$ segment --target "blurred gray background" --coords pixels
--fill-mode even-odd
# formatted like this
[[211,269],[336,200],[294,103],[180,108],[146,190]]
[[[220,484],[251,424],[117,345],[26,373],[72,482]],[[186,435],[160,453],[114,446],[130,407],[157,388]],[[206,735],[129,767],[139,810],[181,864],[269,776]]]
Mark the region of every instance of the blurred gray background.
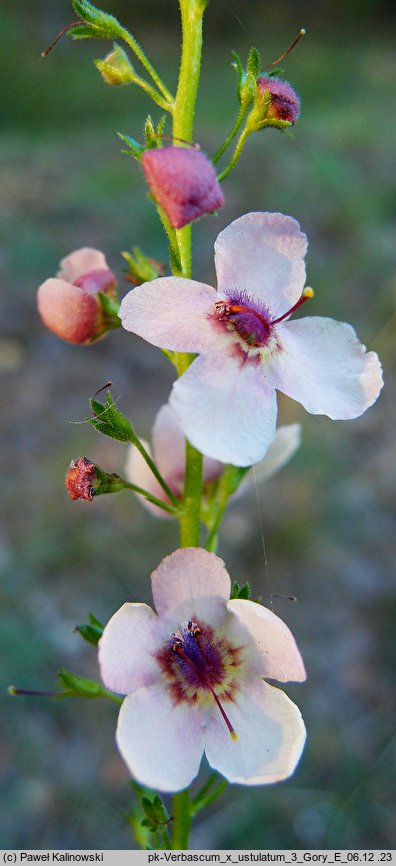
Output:
[[[394,591],[394,493],[396,484],[394,362],[396,274],[395,255],[395,5],[377,0],[334,2],[212,0],[206,12],[206,40],[195,139],[212,155],[231,127],[236,105],[231,49],[245,57],[252,43],[261,50],[265,64],[277,57],[303,25],[308,36],[282,66],[302,98],[302,112],[292,140],[271,129],[250,138],[245,156],[225,184],[226,206],[220,213],[199,223],[195,228],[194,276],[205,283],[213,280],[213,242],[220,229],[248,210],[279,210],[297,217],[309,237],[308,282],[317,292],[308,312],[353,322],[362,340],[381,354],[387,385],[377,404],[358,421],[337,423],[309,416],[294,402],[280,399],[280,421],[303,423],[303,445],[291,464],[259,493],[269,566],[267,574],[261,546],[259,513],[254,495],[229,509],[219,548],[234,579],[251,582],[255,596],[271,592],[295,594],[299,602],[276,601],[274,610],[289,623],[303,652],[309,675],[306,685],[286,689],[302,709],[309,733],[305,754],[293,779],[272,788],[233,788],[194,824],[192,847],[261,848],[394,848],[395,783],[394,680],[396,606]],[[125,293],[120,252],[135,245],[162,261],[167,249],[137,163],[121,155],[116,130],[140,138],[148,111],[158,120],[160,113],[137,89],[105,87],[91,60],[106,55],[108,44],[61,41],[46,62],[39,54],[73,15],[67,0],[17,0],[1,5],[2,134],[0,148],[1,224],[1,335],[0,346],[2,463],[0,760],[3,801],[0,817],[2,847],[25,848],[127,848],[133,845],[126,815],[134,800],[114,742],[117,708],[107,703],[8,697],[7,685],[52,689],[61,666],[96,677],[96,652],[72,632],[91,609],[105,621],[126,600],[150,600],[148,577],[163,555],[178,546],[176,526],[152,519],[128,492],[87,503],[71,503],[62,483],[70,459],[85,454],[110,471],[122,472],[126,451],[85,424],[89,397],[110,379],[120,407],[147,439],[159,405],[167,400],[173,370],[159,352],[126,332],[115,332],[89,349],[64,345],[43,328],[36,312],[35,288],[57,270],[59,259],[82,244],[102,248]],[[129,25],[171,88],[176,84],[179,25],[176,2],[106,0],[103,5]]]

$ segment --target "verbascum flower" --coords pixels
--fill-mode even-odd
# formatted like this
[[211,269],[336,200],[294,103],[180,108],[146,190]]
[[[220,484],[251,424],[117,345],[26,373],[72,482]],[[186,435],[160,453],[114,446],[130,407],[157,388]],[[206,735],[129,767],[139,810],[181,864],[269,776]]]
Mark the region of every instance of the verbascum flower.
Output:
[[306,677],[303,662],[293,637],[286,624],[262,605],[243,599],[229,600],[231,582],[222,560],[202,549],[189,548],[176,551],[164,559],[152,575],[152,587],[156,613],[146,604],[127,603],[117,611],[106,626],[99,644],[99,659],[102,679],[107,688],[126,696],[121,708],[117,728],[117,741],[120,751],[134,778],[142,784],[163,791],[178,791],[188,786],[197,774],[204,751],[211,766],[232,782],[249,785],[273,783],[290,776],[299,760],[305,740],[305,729],[299,710],[282,691],[266,683],[265,679],[304,681]]
[[99,298],[99,293],[103,293],[114,303],[117,299],[116,289],[117,285],[115,276],[109,268],[102,252],[89,248],[81,248],[61,260],[61,268],[56,277],[48,279],[39,287],[37,297],[39,313],[46,327],[62,339],[73,344],[87,345],[102,336],[111,324]]
[[164,148],[155,148],[145,151],[142,156],[142,166],[150,189],[154,199],[164,211],[173,227],[179,229],[205,214],[214,211],[224,206],[224,197],[212,164],[202,152],[194,148],[169,146]]
[[276,389],[302,404],[308,412],[342,420],[357,418],[376,400],[383,384],[381,366],[375,353],[366,351],[350,325],[327,318],[311,317],[290,321],[290,314],[315,293],[310,288],[304,289],[306,238],[294,218],[275,213],[249,213],[232,222],[217,238],[215,252],[218,290],[200,282],[176,277],[167,277],[148,282],[128,293],[121,304],[120,315],[123,326],[161,348],[200,355],[173,386],[170,402],[189,441],[204,454],[221,461],[239,466],[254,464],[263,457],[275,434],[277,412]]
[[[161,407],[154,422],[152,434],[152,450],[146,441],[143,445],[153,458],[163,478],[176,496],[181,499],[183,495],[185,476],[185,439],[182,429],[175,413],[168,404]],[[255,481],[260,484],[268,479],[286,464],[300,445],[301,437],[301,429],[299,423],[279,427],[264,459],[255,467]],[[127,480],[166,502],[170,501],[137,448],[130,445],[125,468],[125,476]],[[225,469],[224,463],[204,456],[203,465],[203,487],[217,480]],[[142,505],[158,517],[167,519],[170,515],[140,495],[136,494]],[[234,498],[249,489],[249,477],[243,481]]]

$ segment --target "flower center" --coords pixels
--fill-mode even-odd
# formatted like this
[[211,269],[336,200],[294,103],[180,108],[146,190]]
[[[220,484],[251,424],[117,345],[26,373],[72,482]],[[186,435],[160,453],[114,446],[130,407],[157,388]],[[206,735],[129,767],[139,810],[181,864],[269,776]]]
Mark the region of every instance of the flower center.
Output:
[[214,700],[226,724],[232,739],[236,739],[237,735],[222,704],[222,699],[230,700],[237,687],[236,680],[237,669],[241,666],[241,650],[230,645],[221,637],[216,637],[213,630],[208,626],[202,627],[192,620],[176,631],[165,649],[158,658],[163,671],[166,675],[171,693],[176,702],[185,701],[192,703],[208,699]]
[[236,331],[244,342],[250,347],[264,347],[268,342],[274,326],[285,319],[308,299],[314,296],[313,290],[307,287],[297,302],[281,316],[276,319],[271,319],[268,311],[250,299],[246,293],[241,293],[228,301],[224,300],[215,303],[215,317],[218,321],[226,323],[227,329]]

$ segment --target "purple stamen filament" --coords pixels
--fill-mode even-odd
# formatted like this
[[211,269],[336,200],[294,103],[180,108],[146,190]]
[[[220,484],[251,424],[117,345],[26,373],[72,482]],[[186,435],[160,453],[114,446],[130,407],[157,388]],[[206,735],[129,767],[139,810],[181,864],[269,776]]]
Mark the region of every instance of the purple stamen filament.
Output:
[[254,316],[262,325],[268,334],[270,330],[270,326],[277,324],[287,318],[307,300],[313,297],[314,293],[312,289],[307,287],[303,292],[298,301],[287,311],[275,320],[268,320],[256,310],[242,304],[228,304],[225,302],[217,302],[215,306],[221,312],[225,313],[227,316],[232,315],[236,315],[239,313],[247,313]]
[[[233,740],[237,740],[237,735],[219,699],[210,683],[202,674],[198,667],[188,655],[183,648],[182,643],[180,639],[175,639],[172,645],[172,650],[189,666],[203,686],[210,691],[228,728],[230,735]],[[189,622],[188,629],[197,642],[204,659],[209,660],[205,649],[203,646],[201,636],[203,630]]]
[[313,297],[313,290],[309,288],[306,288],[299,299],[288,311],[278,318],[270,322],[271,326],[272,325],[276,324],[282,321],[290,315],[297,309],[307,300]]

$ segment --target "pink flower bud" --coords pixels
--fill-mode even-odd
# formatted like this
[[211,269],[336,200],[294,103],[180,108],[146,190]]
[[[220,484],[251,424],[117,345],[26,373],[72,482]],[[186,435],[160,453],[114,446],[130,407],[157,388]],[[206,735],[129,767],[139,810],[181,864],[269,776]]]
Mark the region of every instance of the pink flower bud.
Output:
[[98,251],[86,248],[76,251],[61,261],[62,269],[57,277],[46,280],[38,289],[38,310],[45,325],[60,338],[73,344],[89,344],[102,335],[106,329],[106,317],[98,295],[99,291],[106,294],[111,301],[116,301],[116,278],[108,268],[104,256]]
[[224,197],[211,162],[205,157],[203,153],[193,148],[187,148],[171,146],[164,148],[147,150],[143,153],[142,160],[143,169],[152,194],[155,200],[165,212],[173,228],[181,228],[205,214],[216,210],[224,205]]
[[270,99],[266,115],[268,120],[282,120],[294,124],[299,116],[300,106],[300,102],[296,93],[289,83],[278,78],[274,77],[264,77],[260,76],[257,78],[258,96],[258,100],[263,99],[265,92],[268,91],[270,95]]
[[92,501],[94,493],[94,483],[97,479],[96,465],[87,458],[81,457],[72,462],[66,475],[65,483],[69,495],[72,500],[81,499],[87,501]]

